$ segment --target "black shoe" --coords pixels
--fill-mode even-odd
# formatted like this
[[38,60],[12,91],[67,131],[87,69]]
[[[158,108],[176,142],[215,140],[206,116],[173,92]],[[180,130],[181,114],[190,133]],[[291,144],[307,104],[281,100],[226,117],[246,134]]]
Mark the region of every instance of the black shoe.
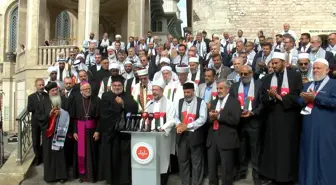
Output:
[[39,166],[42,162],[41,158],[35,158],[34,160],[34,164],[35,166]]
[[62,184],[66,183],[66,180],[60,180],[61,185]]

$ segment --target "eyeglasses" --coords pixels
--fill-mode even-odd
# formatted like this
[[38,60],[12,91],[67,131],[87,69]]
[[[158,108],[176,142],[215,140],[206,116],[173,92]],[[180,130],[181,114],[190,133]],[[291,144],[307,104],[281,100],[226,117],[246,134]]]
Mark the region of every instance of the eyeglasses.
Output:
[[307,63],[299,63],[300,66],[306,66],[310,64]]
[[250,74],[248,73],[240,73],[240,76],[248,76]]

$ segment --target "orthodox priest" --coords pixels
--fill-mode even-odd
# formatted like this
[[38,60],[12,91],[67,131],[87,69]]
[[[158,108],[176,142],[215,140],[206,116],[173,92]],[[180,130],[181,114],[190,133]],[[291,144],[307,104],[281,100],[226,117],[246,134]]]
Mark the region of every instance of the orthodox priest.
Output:
[[50,82],[45,88],[49,95],[49,98],[43,99],[43,103],[39,104],[37,111],[37,118],[41,121],[43,150],[44,178],[45,182],[52,182],[59,181],[64,184],[68,177],[67,172],[67,168],[64,148],[64,142],[66,137],[70,119],[69,114],[61,108],[62,106],[62,101],[58,86],[56,82]]
[[96,176],[97,172],[98,160],[98,145],[97,140],[99,139],[99,135],[96,130],[98,117],[99,113],[99,98],[96,96],[91,96],[91,85],[87,81],[81,82],[80,92],[81,94],[75,96],[70,110],[71,119],[75,120],[74,127],[73,138],[77,141],[75,145],[75,155],[73,164],[75,164],[73,169],[74,171],[74,177],[80,177],[79,182],[96,182],[97,178]]
[[113,79],[111,91],[103,93],[100,104],[100,117],[97,129],[100,135],[101,141],[98,174],[99,181],[106,180],[107,184],[131,184],[131,161],[130,140],[130,136],[122,133],[120,133],[124,124],[126,115],[130,113],[134,114],[138,113],[138,105],[129,93],[125,93],[123,89],[124,79],[122,76],[117,76]]
[[285,183],[290,184],[297,180],[298,174],[298,157],[300,133],[300,108],[297,102],[302,86],[301,75],[293,70],[286,69],[285,54],[278,52],[274,52],[272,58],[274,73],[265,77],[262,86],[262,99],[266,116],[265,127],[264,145],[261,158],[260,171],[262,175],[278,184],[279,183]]
[[165,137],[161,137],[160,142],[160,161],[161,185],[166,185],[168,181],[168,173],[167,175],[169,164],[170,158],[170,154],[175,154],[175,143],[172,143],[172,138],[171,131],[175,131],[174,127],[175,125],[174,115],[175,113],[174,107],[172,102],[163,96],[163,92],[165,85],[163,81],[159,80],[153,82],[152,90],[154,99],[148,102],[146,106],[147,107],[143,114],[144,115],[154,114],[154,119],[150,121],[148,117],[143,117],[140,123],[150,122],[151,130],[154,131],[165,132]]
[[335,127],[336,111],[336,102],[334,97],[336,96],[336,80],[328,78],[329,66],[328,61],[322,58],[318,58],[313,65],[313,74],[314,82],[306,83],[300,96],[299,103],[304,106],[305,106],[301,112],[304,115],[303,120],[300,149],[300,161],[299,180],[299,184],[306,185],[325,185],[334,184],[335,169],[336,163],[335,159],[336,153],[336,137],[335,139],[336,131]]

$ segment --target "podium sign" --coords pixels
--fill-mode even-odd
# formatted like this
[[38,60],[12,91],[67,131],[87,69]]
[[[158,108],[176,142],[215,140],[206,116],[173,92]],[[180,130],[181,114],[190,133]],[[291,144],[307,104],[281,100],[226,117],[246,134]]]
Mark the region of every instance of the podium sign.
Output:
[[122,131],[125,133],[131,134],[131,152],[132,158],[131,162],[132,170],[132,185],[160,185],[160,142],[161,138],[165,134],[161,132],[142,132]]

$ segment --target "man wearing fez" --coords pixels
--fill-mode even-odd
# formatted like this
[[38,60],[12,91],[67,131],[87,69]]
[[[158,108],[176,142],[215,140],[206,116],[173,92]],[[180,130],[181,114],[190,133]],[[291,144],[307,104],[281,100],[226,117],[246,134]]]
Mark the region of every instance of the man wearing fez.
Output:
[[75,156],[73,164],[75,164],[73,168],[74,172],[74,176],[80,178],[80,182],[86,181],[87,182],[96,182],[97,180],[96,173],[97,175],[98,157],[98,145],[97,141],[99,138],[99,134],[96,130],[99,113],[99,98],[95,96],[91,96],[91,86],[87,81],[82,81],[80,88],[80,94],[76,95],[73,100],[70,109],[70,115],[73,121],[74,119],[73,132],[73,138],[77,141],[75,144]]
[[180,175],[180,178],[182,182],[182,185],[187,185],[191,184],[195,185],[199,185],[202,183],[204,170],[204,150],[205,134],[204,125],[207,120],[207,107],[205,101],[200,98],[196,97],[194,93],[194,83],[184,83],[183,86],[184,94],[184,98],[180,99],[178,105],[176,105],[175,120],[177,132],[176,141],[177,146],[178,150],[178,159]]
[[313,77],[314,81],[305,84],[303,90],[300,95],[299,102],[304,107],[301,113],[303,116],[302,132],[301,136],[300,151],[300,157],[299,184],[306,185],[311,185],[334,184],[335,170],[336,163],[335,159],[336,153],[336,137],[335,139],[336,131],[335,125],[336,113],[336,103],[335,99],[336,93],[336,84],[335,80],[328,77],[329,67],[329,62],[325,59],[319,58],[315,60],[313,67]]
[[131,161],[130,140],[130,136],[119,131],[123,130],[122,121],[126,122],[125,117],[129,114],[134,114],[138,113],[138,105],[129,93],[125,93],[123,89],[124,79],[122,76],[115,76],[112,83],[112,90],[103,93],[100,103],[100,117],[97,128],[97,131],[101,140],[98,170],[98,181],[105,180],[109,184],[131,184]]
[[259,166],[260,144],[260,139],[262,120],[263,117],[261,117],[262,109],[261,89],[262,83],[259,81],[253,79],[253,74],[252,67],[248,65],[244,65],[240,67],[240,73],[239,73],[241,80],[238,82],[231,85],[230,94],[239,101],[242,112],[240,120],[240,126],[238,127],[240,143],[239,161],[240,165],[239,170],[239,174],[237,174],[237,179],[242,179],[246,178],[247,174],[248,166],[248,157],[249,155],[247,151],[250,151],[251,157],[251,161],[253,170],[252,174],[255,185],[261,185],[258,173],[259,173]]
[[218,95],[216,99],[211,101],[210,104],[211,104],[209,112],[210,127],[208,129],[207,143],[206,144],[208,151],[209,181],[209,184],[214,185],[218,185],[218,169],[217,165],[219,164],[218,158],[222,166],[221,175],[222,185],[233,185],[233,176],[235,156],[235,151],[239,146],[239,140],[237,130],[241,115],[241,108],[238,100],[229,94],[230,87],[230,83],[224,80],[218,80],[217,83],[217,89]]
[[[140,128],[150,128],[151,131],[165,132],[165,136],[160,140],[160,150],[162,151],[160,154],[160,161],[161,185],[166,185],[168,181],[168,173],[167,175],[169,164],[170,158],[170,154],[175,154],[175,143],[172,143],[172,136],[170,133],[175,124],[174,116],[175,114],[173,103],[164,96],[163,95],[163,91],[165,86],[164,82],[160,81],[154,81],[152,85],[152,91],[154,99],[148,102],[145,110],[142,114],[142,116]],[[153,119],[149,118],[152,117]]]
[[35,82],[36,92],[28,96],[27,110],[32,113],[31,123],[33,148],[35,156],[34,160],[34,164],[37,166],[41,164],[43,159],[42,158],[41,136],[41,121],[45,121],[39,119],[40,116],[38,111],[38,107],[42,104],[44,99],[48,99],[49,97],[47,93],[46,94],[44,90],[45,84],[44,86],[44,81],[41,77],[35,80]]
[[132,90],[132,95],[134,99],[137,103],[139,107],[138,110],[139,112],[143,112],[146,107],[147,103],[151,101],[153,98],[152,89],[152,85],[148,78],[148,69],[141,69],[137,71],[138,77],[140,80],[140,82],[136,84]]
[[266,117],[265,126],[265,133],[263,145],[264,145],[260,163],[260,171],[262,175],[276,183],[285,183],[290,184],[298,178],[298,153],[300,134],[300,124],[301,117],[299,113],[300,112],[300,108],[297,102],[302,86],[302,80],[300,74],[291,69],[286,69],[285,53],[274,52],[272,56],[272,61],[274,73],[265,77],[263,80],[262,91],[262,99]]
[[49,98],[43,99],[41,104],[37,108],[38,119],[41,121],[43,149],[44,171],[44,180],[47,182],[52,182],[59,181],[64,184],[68,177],[67,172],[67,168],[66,161],[65,157],[64,144],[67,134],[70,118],[68,113],[62,109],[62,100],[57,83],[51,81],[45,88],[49,95]]

